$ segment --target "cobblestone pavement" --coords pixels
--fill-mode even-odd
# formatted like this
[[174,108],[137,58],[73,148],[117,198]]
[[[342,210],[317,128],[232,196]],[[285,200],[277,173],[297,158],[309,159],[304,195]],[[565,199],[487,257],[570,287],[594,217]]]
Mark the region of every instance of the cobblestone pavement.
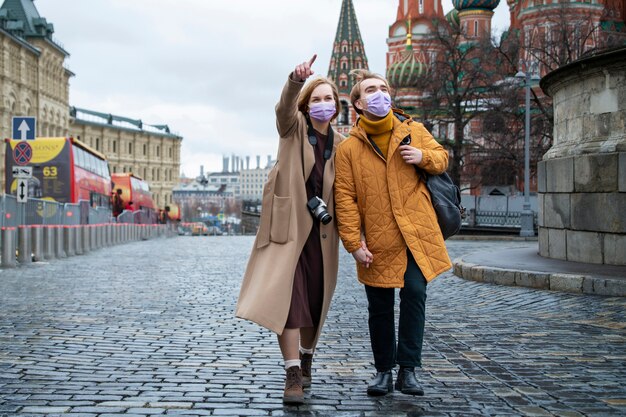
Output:
[[[50,263],[0,271],[0,416],[55,415],[70,413],[77,416],[148,415],[291,416],[373,416],[514,415],[535,416],[626,415],[626,299],[558,293],[464,281],[447,272],[429,286],[424,361],[420,377],[427,391],[424,397],[409,397],[397,392],[382,398],[369,398],[364,390],[373,373],[366,319],[366,304],[363,288],[357,283],[352,258],[342,251],[338,288],[314,363],[314,383],[307,393],[307,404],[300,407],[284,407],[281,402],[283,378],[279,350],[273,334],[232,316],[252,237],[183,237],[132,243]],[[452,258],[471,252],[527,245],[521,242],[449,241]]]

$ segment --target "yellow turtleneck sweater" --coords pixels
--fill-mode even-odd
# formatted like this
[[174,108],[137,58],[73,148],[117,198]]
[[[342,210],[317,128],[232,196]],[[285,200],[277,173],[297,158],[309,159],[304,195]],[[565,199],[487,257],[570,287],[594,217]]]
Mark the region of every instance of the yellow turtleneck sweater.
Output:
[[390,111],[385,118],[378,121],[371,121],[364,117],[359,117],[359,124],[365,131],[370,138],[371,138],[381,151],[385,159],[387,158],[387,154],[392,131],[393,129],[393,112]]

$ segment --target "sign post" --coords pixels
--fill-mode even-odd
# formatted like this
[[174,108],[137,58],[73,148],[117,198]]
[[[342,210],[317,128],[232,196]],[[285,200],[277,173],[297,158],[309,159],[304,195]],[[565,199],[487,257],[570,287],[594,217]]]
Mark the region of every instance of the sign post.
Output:
[[14,166],[12,169],[13,178],[28,179],[32,178],[32,166]]
[[25,203],[27,202],[28,190],[28,180],[23,178],[18,178],[17,181],[17,202],[21,203]]
[[36,136],[36,118],[31,116],[25,117],[12,117],[12,138],[16,140],[35,140]]

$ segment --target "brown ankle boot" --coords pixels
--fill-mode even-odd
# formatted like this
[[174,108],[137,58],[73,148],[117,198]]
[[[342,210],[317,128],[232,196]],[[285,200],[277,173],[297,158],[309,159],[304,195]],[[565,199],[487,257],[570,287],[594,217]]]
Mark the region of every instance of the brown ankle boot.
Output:
[[304,397],[302,379],[302,372],[299,366],[292,366],[286,370],[286,377],[284,394],[283,399],[283,403],[288,404],[302,404],[304,401]]
[[302,374],[303,387],[311,387],[311,375],[312,361],[313,355],[306,353],[300,353],[301,366]]

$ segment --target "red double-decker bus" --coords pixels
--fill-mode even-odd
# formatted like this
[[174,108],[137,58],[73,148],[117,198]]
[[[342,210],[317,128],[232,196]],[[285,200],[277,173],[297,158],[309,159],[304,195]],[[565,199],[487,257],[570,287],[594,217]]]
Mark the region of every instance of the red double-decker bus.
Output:
[[5,189],[6,193],[15,195],[17,191],[17,178],[13,177],[13,167],[32,167],[32,178],[28,179],[28,196],[63,203],[77,203],[82,200],[88,201],[92,207],[110,207],[111,191],[111,178],[108,164],[104,155],[88,146],[79,140],[71,137],[57,137],[53,138],[39,138],[29,141],[6,139],[5,166]]
[[130,211],[142,210],[150,212],[155,212],[156,206],[154,202],[147,182],[141,178],[131,173],[112,173],[111,180],[113,184],[113,192],[118,194],[121,198],[122,206],[122,210],[132,210]]

